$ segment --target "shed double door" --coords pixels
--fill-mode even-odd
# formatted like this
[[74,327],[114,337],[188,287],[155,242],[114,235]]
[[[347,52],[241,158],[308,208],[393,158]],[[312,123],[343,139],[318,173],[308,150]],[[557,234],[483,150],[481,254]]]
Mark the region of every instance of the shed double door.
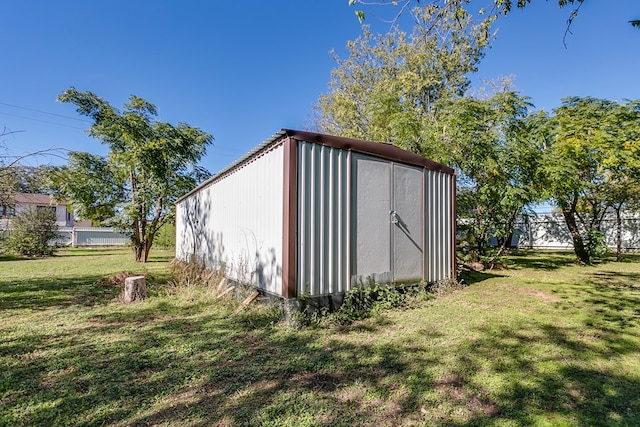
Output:
[[422,169],[362,155],[353,155],[353,214],[354,248],[352,263],[352,273],[356,283],[373,280],[379,283],[418,281],[423,278],[423,236],[424,232],[423,207],[423,176]]

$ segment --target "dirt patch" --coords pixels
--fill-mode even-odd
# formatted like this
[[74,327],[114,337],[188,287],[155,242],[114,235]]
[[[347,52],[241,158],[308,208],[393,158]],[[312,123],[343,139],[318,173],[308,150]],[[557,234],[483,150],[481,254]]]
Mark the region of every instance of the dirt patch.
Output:
[[562,300],[563,299],[555,295],[548,294],[538,290],[530,289],[526,289],[521,292],[527,296],[531,296],[540,298],[546,301],[553,302],[561,302]]
[[105,277],[99,280],[98,284],[103,286],[112,287],[123,287],[125,282],[126,278],[134,276],[145,276],[145,273],[136,273],[125,271],[116,274]]

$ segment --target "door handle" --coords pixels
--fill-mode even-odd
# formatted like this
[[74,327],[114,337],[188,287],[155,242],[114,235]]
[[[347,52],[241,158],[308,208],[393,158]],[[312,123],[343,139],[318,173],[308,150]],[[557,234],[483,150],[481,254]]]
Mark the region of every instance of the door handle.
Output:
[[397,214],[395,210],[390,210],[389,212],[391,216],[391,223],[394,224],[398,224],[399,220]]

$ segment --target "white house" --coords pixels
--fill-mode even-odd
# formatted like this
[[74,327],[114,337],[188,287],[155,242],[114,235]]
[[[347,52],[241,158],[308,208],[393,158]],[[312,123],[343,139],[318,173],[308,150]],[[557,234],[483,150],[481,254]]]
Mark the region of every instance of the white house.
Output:
[[6,229],[10,228],[12,217],[28,210],[49,210],[55,213],[56,217],[56,224],[60,227],[71,227],[75,224],[72,212],[68,210],[66,201],[54,201],[51,196],[42,194],[16,193],[12,196],[14,200],[12,205],[0,205],[0,229]]

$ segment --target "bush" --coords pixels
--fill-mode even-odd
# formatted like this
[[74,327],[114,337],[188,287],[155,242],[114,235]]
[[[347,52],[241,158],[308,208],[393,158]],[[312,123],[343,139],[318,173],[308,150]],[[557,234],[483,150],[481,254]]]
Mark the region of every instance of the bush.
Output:
[[54,242],[58,233],[58,228],[56,221],[55,213],[48,210],[26,210],[13,217],[11,221],[12,229],[6,241],[7,248],[12,252],[18,255],[37,257],[49,256],[53,254],[55,250]]

